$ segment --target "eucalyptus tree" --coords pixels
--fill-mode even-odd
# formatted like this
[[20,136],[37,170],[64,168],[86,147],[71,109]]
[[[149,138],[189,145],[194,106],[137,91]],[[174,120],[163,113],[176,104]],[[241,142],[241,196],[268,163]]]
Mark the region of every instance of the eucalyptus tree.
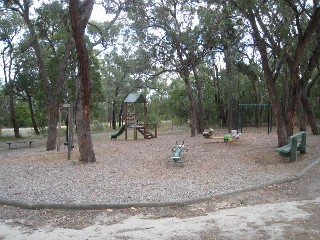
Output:
[[195,136],[197,123],[197,113],[202,123],[200,128],[204,128],[201,98],[202,100],[200,84],[198,86],[198,100],[199,107],[197,112],[196,107],[196,101],[192,91],[193,87],[191,81],[192,69],[196,68],[200,61],[206,53],[201,36],[201,29],[197,27],[197,18],[196,11],[198,7],[197,1],[183,0],[185,1],[148,1],[136,0],[128,2],[127,9],[129,18],[133,21],[132,28],[137,31],[137,35],[143,40],[143,47],[149,51],[153,59],[154,64],[158,68],[160,73],[167,72],[173,72],[178,73],[184,82],[189,104],[191,128],[191,136]]
[[[299,82],[300,100],[303,108],[300,114],[300,130],[306,130],[306,117],[308,122],[311,127],[313,134],[318,135],[320,134],[320,128],[317,123],[312,105],[310,101],[312,89],[315,88],[316,84],[320,82],[320,28],[319,26],[316,30],[315,34],[308,47],[308,54],[305,54],[301,62],[301,70],[299,76]],[[318,27],[320,24],[318,22]]]
[[98,56],[101,53],[105,52],[111,48],[117,43],[119,36],[120,32],[123,28],[123,22],[126,20],[122,18],[122,14],[125,6],[124,1],[118,0],[98,0],[94,3],[103,9],[104,13],[99,20],[91,20],[88,24],[87,31],[90,41],[88,42],[89,48],[95,49]]
[[11,120],[14,132],[16,138],[20,137],[19,131],[19,127],[16,115],[16,106],[15,85],[16,77],[18,72],[15,66],[15,57],[17,49],[17,45],[20,41],[19,39],[22,29],[23,24],[17,13],[14,12],[7,15],[1,15],[0,20],[1,29],[0,30],[0,39],[2,43],[3,47],[1,50],[1,58],[3,69],[4,81],[6,85],[7,92],[9,96],[10,110]]
[[[15,67],[18,71],[15,88],[16,90],[16,95],[27,102],[28,104],[31,120],[33,127],[34,131],[38,136],[40,133],[39,128],[37,122],[36,115],[42,115],[44,111],[41,111],[42,107],[43,91],[39,83],[38,74],[38,70],[37,66],[36,59],[31,49],[24,49],[24,45],[22,41],[18,49],[20,49],[19,53],[17,54]],[[39,111],[35,111],[36,108]],[[40,121],[41,125],[43,123]]]
[[10,108],[9,104],[8,95],[7,97],[4,93],[4,87],[0,80],[0,110],[2,114],[0,116],[0,137],[1,135],[1,130],[4,126],[8,126],[8,124],[10,121],[10,116],[8,113],[10,112]]
[[246,45],[242,43],[244,36],[244,31],[243,27],[240,23],[239,15],[237,16],[228,2],[221,5],[214,4],[209,5],[204,23],[205,23],[211,27],[205,27],[206,31],[206,39],[210,38],[208,41],[207,45],[212,45],[211,40],[215,41],[216,46],[214,50],[219,51],[223,58],[225,65],[225,76],[226,74],[225,85],[228,90],[228,94],[225,94],[224,101],[227,103],[228,113],[227,117],[228,121],[229,130],[238,128],[238,103],[240,100],[240,79],[236,63],[241,59],[242,52],[246,51]]
[[108,91],[109,102],[111,106],[111,120],[112,128],[116,130],[117,115],[118,117],[118,122],[120,126],[122,119],[123,101],[125,97],[129,92],[130,85],[132,86],[133,79],[131,75],[133,73],[134,67],[132,57],[128,51],[123,51],[120,55],[117,51],[113,51],[105,57],[105,62],[106,66],[103,70],[107,88],[106,91]]
[[[320,17],[320,10],[319,1],[313,1],[310,6],[308,1],[259,1],[261,0],[241,2],[232,0],[233,5],[242,15],[247,22],[249,31],[252,36],[253,40],[259,51],[263,70],[270,97],[270,101],[277,126],[278,141],[278,145],[281,146],[285,144],[287,140],[287,136],[293,133],[298,105],[305,83],[308,79],[301,79],[303,59],[311,53],[308,49],[312,41],[315,37],[315,33],[319,25]],[[286,106],[282,111],[280,101],[277,91],[277,81],[281,76],[284,80],[282,83],[287,80],[287,84],[284,84],[287,93]],[[285,76],[285,71],[288,71],[288,77]]]
[[70,12],[72,31],[73,36],[75,43],[77,54],[78,60],[79,78],[77,82],[77,122],[78,140],[80,156],[80,162],[95,162],[96,159],[93,147],[90,129],[90,109],[91,91],[90,70],[89,57],[88,50],[85,43],[85,31],[93,9],[94,0],[85,0],[82,2],[78,0],[70,0]]
[[[65,71],[72,47],[72,36],[67,30],[67,11],[60,1],[55,1],[49,4],[44,4],[38,9],[42,14],[40,18],[38,14],[33,14],[35,8],[30,0],[14,0],[1,3],[0,8],[4,13],[15,12],[19,14],[25,23],[28,33],[29,45],[33,48],[37,61],[39,73],[46,98],[48,119],[48,127],[47,150],[54,150],[56,147],[58,112],[61,97],[61,93],[63,93],[65,77]],[[56,70],[52,75],[48,73],[48,67],[46,64],[46,52],[51,49],[51,54],[58,59],[54,66]],[[64,37],[58,37],[56,36],[63,33]],[[61,55],[57,58],[56,54],[58,51]],[[48,7],[47,12],[45,9]],[[38,19],[34,18],[38,16]]]

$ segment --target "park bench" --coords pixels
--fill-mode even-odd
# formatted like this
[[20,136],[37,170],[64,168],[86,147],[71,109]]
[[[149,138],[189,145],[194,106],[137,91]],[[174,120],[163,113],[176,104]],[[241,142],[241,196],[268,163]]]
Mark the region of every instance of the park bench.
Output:
[[289,137],[288,142],[287,144],[283,146],[276,149],[274,150],[276,151],[283,155],[288,156],[290,156],[290,161],[293,162],[297,160],[297,151],[299,151],[301,155],[302,154],[306,153],[306,132],[304,131],[300,131],[302,132],[298,132]]
[[7,145],[8,143],[9,149],[11,148],[11,144],[16,144],[29,143],[30,148],[31,147],[33,142],[35,141],[31,140],[22,140],[18,141],[6,142]]

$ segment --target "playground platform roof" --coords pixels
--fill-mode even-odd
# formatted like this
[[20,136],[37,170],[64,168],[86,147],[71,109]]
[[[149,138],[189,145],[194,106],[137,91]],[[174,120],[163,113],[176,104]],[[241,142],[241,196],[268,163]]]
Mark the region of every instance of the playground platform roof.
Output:
[[130,93],[126,98],[124,101],[126,103],[145,103],[147,102],[145,98],[142,93],[138,92],[134,92],[136,93]]

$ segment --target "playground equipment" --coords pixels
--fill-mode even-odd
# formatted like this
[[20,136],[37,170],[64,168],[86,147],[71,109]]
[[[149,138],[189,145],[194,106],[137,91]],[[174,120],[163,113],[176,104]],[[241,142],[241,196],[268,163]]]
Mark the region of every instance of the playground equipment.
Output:
[[203,132],[203,137],[205,138],[209,138],[213,135],[214,131],[211,127],[208,132]]
[[[125,126],[124,124],[125,140],[129,139],[128,138],[128,129],[133,128],[134,132],[134,140],[137,140],[137,132],[139,132],[144,135],[144,139],[156,138],[157,136],[157,127],[155,123],[154,130],[155,134],[153,134],[147,130],[148,125],[147,118],[147,109],[146,104],[147,102],[145,98],[142,93],[138,92],[134,92],[136,93],[130,93],[126,98],[124,101],[125,105]],[[142,103],[144,104],[143,113],[143,123],[139,124],[138,121],[136,105],[138,103]],[[130,104],[134,105],[133,106],[133,112],[129,113],[128,109]],[[119,130],[119,135],[121,134],[120,131]]]
[[61,125],[62,113],[65,112],[67,121],[66,122],[67,129],[66,134],[66,142],[65,144],[68,148],[68,152],[67,159],[70,160],[71,158],[71,152],[74,147],[73,142],[73,123],[74,115],[73,111],[74,109],[73,104],[71,101],[70,104],[61,104],[59,107],[59,122],[58,127],[57,146],[57,151],[60,151],[60,143]]
[[173,156],[172,154],[171,159],[175,162],[179,162],[177,161],[181,160],[181,155],[184,149],[184,141],[182,141],[182,144],[178,144],[178,142],[176,142],[176,146],[172,148],[172,152]]
[[243,121],[244,109],[257,109],[261,108],[263,109],[267,109],[267,114],[268,134],[271,133],[272,129],[272,118],[271,105],[270,103],[268,104],[239,104],[239,113],[240,127],[240,131],[242,134],[243,125]]
[[118,130],[119,131],[111,135],[111,140],[116,140],[118,136],[120,136],[125,130],[126,125],[125,124],[118,129]]
[[203,132],[203,136],[204,138],[217,139],[223,139],[223,140],[225,143],[230,142],[237,141],[239,140],[241,135],[240,134],[239,135],[237,130],[231,130],[231,135],[227,134],[226,134],[223,136],[215,136],[213,135],[214,131],[211,127],[208,132]]

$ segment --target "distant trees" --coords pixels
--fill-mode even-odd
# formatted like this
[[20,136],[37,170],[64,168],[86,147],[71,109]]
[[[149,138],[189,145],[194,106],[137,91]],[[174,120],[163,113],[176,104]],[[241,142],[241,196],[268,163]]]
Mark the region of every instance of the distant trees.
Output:
[[17,76],[18,72],[15,68],[14,62],[16,61],[17,55],[17,47],[15,46],[15,42],[22,30],[22,22],[19,18],[16,13],[12,13],[8,16],[1,15],[0,20],[1,27],[0,34],[0,38],[4,46],[1,52],[1,58],[3,69],[4,81],[6,85],[6,92],[8,93],[10,110],[11,121],[14,129],[14,133],[16,138],[20,137],[19,131],[19,127],[16,116],[15,83]]
[[[248,26],[251,30],[253,42],[260,54],[262,67],[269,94],[271,104],[277,127],[278,143],[280,146],[285,144],[287,140],[287,136],[293,134],[299,103],[302,101],[303,111],[307,111],[309,122],[314,123],[311,113],[308,109],[308,100],[304,97],[306,92],[305,88],[313,72],[319,72],[315,67],[319,61],[319,57],[315,57],[314,52],[318,52],[319,38],[320,10],[319,1],[314,2],[314,6],[310,6],[304,1],[298,1],[295,3],[288,1],[279,2],[273,1],[256,1],[245,3],[240,3],[237,1],[231,1],[235,8],[248,22]],[[284,95],[284,106],[282,109],[276,84],[279,78],[285,90]],[[319,129],[312,123],[314,133],[319,135]],[[308,71],[308,77],[303,77],[306,68]]]

